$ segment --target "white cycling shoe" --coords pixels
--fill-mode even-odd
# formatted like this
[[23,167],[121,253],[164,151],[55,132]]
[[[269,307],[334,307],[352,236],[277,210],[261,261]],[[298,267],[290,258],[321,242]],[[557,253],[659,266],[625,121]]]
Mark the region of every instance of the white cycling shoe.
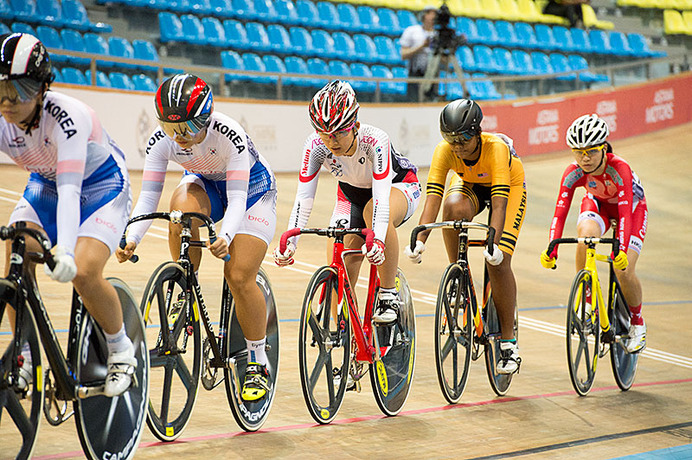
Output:
[[104,395],[108,397],[113,397],[121,395],[131,387],[134,373],[137,365],[137,361],[134,355],[134,348],[131,344],[128,349],[122,352],[110,354],[108,358],[108,372],[106,378],[104,389]]

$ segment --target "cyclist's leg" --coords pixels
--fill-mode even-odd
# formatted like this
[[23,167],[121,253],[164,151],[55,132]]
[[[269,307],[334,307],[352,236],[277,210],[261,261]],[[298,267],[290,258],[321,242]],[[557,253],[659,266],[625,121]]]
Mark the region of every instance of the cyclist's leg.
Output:
[[[442,216],[443,220],[459,220],[463,219],[470,220],[482,210],[477,197],[472,188],[465,187],[462,180],[458,175],[454,175],[451,180],[450,184],[444,198],[443,205],[443,212]],[[457,260],[459,243],[457,230],[446,228],[442,230],[445,247],[448,257],[449,262],[452,263]]]
[[[596,198],[589,193],[586,193],[582,201],[577,222],[577,236],[581,238],[588,237],[599,237],[605,234],[610,226],[610,221],[609,217]],[[583,270],[586,258],[586,246],[578,243],[576,251],[576,271]]]

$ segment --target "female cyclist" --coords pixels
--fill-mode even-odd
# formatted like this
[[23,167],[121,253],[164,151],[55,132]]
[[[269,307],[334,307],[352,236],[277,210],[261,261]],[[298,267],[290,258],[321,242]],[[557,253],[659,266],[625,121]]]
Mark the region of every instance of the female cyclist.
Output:
[[[211,88],[200,78],[189,74],[180,74],[163,81],[155,96],[156,114],[159,124],[149,139],[143,175],[142,189],[133,213],[133,217],[156,211],[162,193],[168,162],[174,161],[186,169],[170,201],[170,210],[208,214],[215,222],[223,219],[218,240],[209,246],[213,255],[222,259],[229,253],[231,258],[224,266],[224,275],[236,302],[238,319],[246,339],[249,356],[242,394],[243,400],[252,401],[262,399],[270,390],[266,351],[266,309],[263,295],[256,283],[257,274],[276,227],[276,185],[274,176],[266,160],[260,155],[249,136],[236,121],[225,115],[214,111]],[[150,219],[130,225],[125,248],[116,252],[119,262],[128,260],[151,224]],[[174,260],[179,256],[181,224],[171,224],[169,228],[169,249]],[[189,248],[194,267],[198,270],[201,259],[201,248]],[[199,228],[193,231],[193,239],[199,238]]]
[[[103,268],[119,241],[126,224],[132,201],[129,179],[124,154],[109,136],[90,107],[72,97],[48,90],[53,77],[49,55],[43,44],[32,35],[15,33],[0,35],[0,150],[6,152],[14,162],[30,172],[28,183],[9,220],[10,226],[23,222],[29,227],[42,230],[54,245],[53,252],[56,264],[52,271],[44,264],[45,271],[51,278],[63,283],[72,281],[86,308],[106,333],[108,349],[108,371],[104,391],[107,396],[117,396],[129,388],[136,365],[132,343],[125,333],[121,308],[115,289],[103,278]],[[27,347],[23,352],[25,360],[20,375],[26,385],[32,380],[30,360]],[[7,243],[5,275],[9,272],[10,244]],[[15,317],[13,311],[9,313],[12,323]]]
[[[381,287],[373,318],[377,323],[390,323],[396,321],[400,303],[396,292],[395,281],[398,263],[398,240],[396,228],[407,220],[415,211],[421,195],[415,166],[395,151],[387,134],[379,128],[361,123],[357,120],[359,108],[355,93],[349,83],[335,79],[315,94],[309,106],[311,123],[316,132],[306,139],[296,198],[287,229],[305,227],[310,215],[317,187],[320,170],[324,168],[338,179],[337,199],[329,225],[350,228],[372,228],[375,234],[375,242],[369,252],[359,236],[348,235],[345,241],[346,247],[355,248],[361,245],[363,252],[370,262],[378,266]],[[292,264],[298,238],[290,239],[284,254],[277,247],[274,252],[275,261],[280,266]],[[357,279],[361,261],[351,257],[347,263],[349,279]]]
[[[472,100],[460,99],[447,104],[440,114],[440,129],[443,139],[435,148],[428,177],[425,204],[418,224],[426,224],[436,221],[441,205],[443,209],[443,220],[470,220],[484,209],[486,201],[490,201],[491,218],[490,225],[496,232],[492,255],[484,250],[494,300],[498,313],[502,335],[500,346],[501,352],[497,368],[498,373],[511,374],[518,371],[521,362],[514,334],[514,324],[516,300],[516,282],[511,266],[511,259],[524,218],[526,203],[526,191],[523,166],[514,149],[512,140],[503,134],[489,134],[481,131],[482,111],[478,104]],[[458,230],[444,229],[443,236],[449,261],[456,261],[458,254]],[[413,262],[420,263],[429,231],[420,233],[414,251],[407,245],[405,253]],[[454,173],[445,196],[445,184],[447,175],[450,170]]]
[[[578,117],[567,130],[566,141],[577,159],[567,167],[562,177],[556,208],[550,229],[550,240],[561,237],[575,189],[582,186],[586,189],[577,223],[578,237],[598,237],[606,233],[613,221],[620,243],[620,251],[613,261],[615,271],[631,313],[631,320],[626,347],[630,353],[642,351],[646,345],[646,327],[641,313],[642,289],[640,281],[636,275],[635,269],[647,228],[648,214],[644,191],[639,179],[626,161],[613,153],[612,147],[607,140],[609,129],[607,123],[595,114]],[[555,267],[558,246],[550,255],[545,250],[541,255],[541,263],[545,268]],[[576,265],[577,271],[585,267],[586,247],[582,244],[577,246]]]

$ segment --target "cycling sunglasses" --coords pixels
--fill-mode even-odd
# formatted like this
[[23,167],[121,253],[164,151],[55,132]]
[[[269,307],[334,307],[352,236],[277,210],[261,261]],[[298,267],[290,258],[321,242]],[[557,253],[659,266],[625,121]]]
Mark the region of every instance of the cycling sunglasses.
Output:
[[330,133],[317,131],[319,136],[324,139],[341,139],[347,136],[350,132],[355,126],[355,121],[351,125],[346,128]]
[[18,78],[20,79],[6,80],[0,80],[0,104],[6,100],[13,104],[29,102],[38,96],[41,90],[42,83],[29,78]]
[[603,149],[604,145],[605,144],[601,144],[601,145],[584,149],[582,149],[572,148],[573,153],[577,156],[584,156],[588,158],[595,156]]
[[185,140],[191,140],[201,132],[206,125],[200,127],[188,122],[174,123],[159,121],[159,124],[163,132],[172,139],[179,138]]
[[455,144],[462,145],[468,142],[475,136],[476,132],[473,130],[464,131],[459,133],[453,133],[441,132],[443,139],[450,144]]

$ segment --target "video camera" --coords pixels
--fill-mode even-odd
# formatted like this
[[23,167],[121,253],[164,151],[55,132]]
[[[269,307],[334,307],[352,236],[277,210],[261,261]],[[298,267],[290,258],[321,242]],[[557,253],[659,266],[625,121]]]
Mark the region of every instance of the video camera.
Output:
[[434,53],[448,55],[454,54],[459,46],[463,46],[467,41],[465,35],[458,32],[449,26],[452,16],[450,10],[446,4],[446,0],[444,0],[437,12],[435,27],[436,32],[432,42],[432,48]]

